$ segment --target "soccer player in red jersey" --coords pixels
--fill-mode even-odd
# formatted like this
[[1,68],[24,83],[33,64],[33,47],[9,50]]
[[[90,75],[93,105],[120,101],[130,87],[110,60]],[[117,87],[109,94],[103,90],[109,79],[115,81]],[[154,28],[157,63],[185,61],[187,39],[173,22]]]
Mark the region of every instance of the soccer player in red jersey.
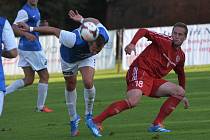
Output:
[[[127,88],[127,98],[123,100],[117,101],[108,106],[102,113],[94,118],[94,122],[100,127],[104,120],[125,110],[130,109],[136,106],[141,99],[143,95],[156,98],[163,97],[168,97],[161,107],[159,113],[153,122],[151,127],[147,130],[150,132],[168,132],[172,131],[163,127],[163,122],[167,116],[169,116],[181,101],[183,100],[186,108],[190,105],[185,95],[185,74],[184,69],[185,55],[181,48],[182,43],[184,42],[187,36],[188,30],[186,24],[179,22],[173,26],[172,33],[171,37],[163,35],[150,31],[146,29],[139,29],[133,38],[130,44],[125,47],[125,52],[130,55],[132,51],[135,51],[135,46],[139,39],[144,37],[153,42],[148,46],[147,46],[143,52],[136,58],[130,66],[126,76]],[[178,76],[179,85],[176,84],[163,79],[162,78],[168,74],[173,69]]]

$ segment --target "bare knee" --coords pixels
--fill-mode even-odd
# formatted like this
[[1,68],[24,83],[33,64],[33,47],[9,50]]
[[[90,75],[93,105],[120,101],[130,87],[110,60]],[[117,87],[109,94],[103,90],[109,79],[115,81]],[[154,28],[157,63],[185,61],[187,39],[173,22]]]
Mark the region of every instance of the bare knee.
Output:
[[185,95],[185,91],[182,87],[178,85],[175,90],[172,91],[172,95],[176,96],[180,96],[184,97]]
[[135,90],[132,90],[127,93],[128,95],[128,101],[131,107],[136,107],[140,101],[142,94],[143,93],[139,90],[137,89],[133,89]]
[[90,79],[86,80],[84,82],[84,87],[87,89],[91,89],[93,86],[93,81]]
[[67,91],[71,91],[75,90],[76,86],[76,84],[74,83],[70,83],[72,82],[68,83],[68,85],[66,82],[66,87]]
[[34,77],[29,77],[31,78],[28,77],[23,79],[25,86],[27,86],[32,85],[34,81]]
[[76,87],[76,81],[72,80],[73,81],[68,80],[67,82],[66,80],[66,89],[69,91],[73,91]]
[[41,77],[40,78],[40,82],[43,83],[48,83],[49,78],[49,74],[47,74]]
[[128,99],[129,103],[131,107],[136,107],[138,105],[139,101],[140,100],[132,99]]
[[49,78],[49,74],[47,70],[41,70],[43,71],[39,71],[38,74],[40,79],[39,82],[44,83],[48,83]]

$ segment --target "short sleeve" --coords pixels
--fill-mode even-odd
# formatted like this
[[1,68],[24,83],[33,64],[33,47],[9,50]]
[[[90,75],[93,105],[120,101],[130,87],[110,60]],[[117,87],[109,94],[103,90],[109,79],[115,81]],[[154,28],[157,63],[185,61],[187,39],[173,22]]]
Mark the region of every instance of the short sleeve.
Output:
[[2,40],[4,45],[5,50],[11,50],[17,48],[17,44],[15,38],[14,33],[10,24],[8,21],[7,19],[3,28],[2,36]]
[[109,33],[107,29],[100,23],[98,23],[97,26],[99,30],[99,34],[103,36],[105,40],[105,42],[108,42],[109,38]]
[[75,46],[74,45],[76,41],[76,34],[75,33],[63,30],[61,30],[59,38],[60,43],[66,46],[67,47],[71,48]]
[[28,20],[28,15],[26,11],[24,10],[20,10],[18,13],[16,18],[13,24],[17,24],[19,22],[27,22]]

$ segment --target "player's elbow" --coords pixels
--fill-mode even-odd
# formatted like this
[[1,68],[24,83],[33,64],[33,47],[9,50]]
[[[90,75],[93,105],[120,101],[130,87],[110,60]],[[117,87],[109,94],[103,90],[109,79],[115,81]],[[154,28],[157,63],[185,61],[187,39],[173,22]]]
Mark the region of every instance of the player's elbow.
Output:
[[58,38],[59,38],[61,30],[58,28],[51,27],[51,32]]
[[148,29],[144,28],[140,28],[139,31],[140,32],[144,34],[146,34],[148,31]]
[[13,58],[17,57],[18,54],[17,49],[13,49],[9,51],[9,56],[8,54],[9,58]]

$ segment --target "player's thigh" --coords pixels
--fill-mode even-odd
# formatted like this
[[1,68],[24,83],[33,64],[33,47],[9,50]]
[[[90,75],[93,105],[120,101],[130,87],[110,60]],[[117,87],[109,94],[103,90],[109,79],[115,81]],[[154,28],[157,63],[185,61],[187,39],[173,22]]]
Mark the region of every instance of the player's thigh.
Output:
[[161,85],[159,87],[155,93],[155,96],[159,97],[168,96],[184,96],[185,92],[183,88],[180,86],[174,83],[170,82],[166,82]]
[[88,88],[88,89],[93,87],[93,83],[94,73],[95,72],[94,68],[87,66],[83,67],[81,67],[80,70],[82,76],[83,82],[85,87]]
[[78,65],[80,71],[82,76],[85,88],[89,88],[88,89],[93,87],[93,81],[95,70],[95,56],[94,56],[87,58],[81,61],[80,62]]
[[134,89],[138,89],[142,91],[142,93],[146,96],[150,96],[152,89],[153,86],[153,82],[154,78],[153,78],[145,71],[138,67],[130,67],[127,73],[126,78],[127,87],[127,91]]
[[76,75],[77,75],[78,71],[78,63],[77,62],[71,63],[69,63],[65,61],[61,58],[61,64],[62,72],[65,78],[66,77]]
[[65,62],[61,57],[61,66],[63,74],[65,80],[66,88],[68,91],[71,91],[75,89],[76,87],[76,79],[78,71],[78,66],[77,62],[73,63],[71,63]]

